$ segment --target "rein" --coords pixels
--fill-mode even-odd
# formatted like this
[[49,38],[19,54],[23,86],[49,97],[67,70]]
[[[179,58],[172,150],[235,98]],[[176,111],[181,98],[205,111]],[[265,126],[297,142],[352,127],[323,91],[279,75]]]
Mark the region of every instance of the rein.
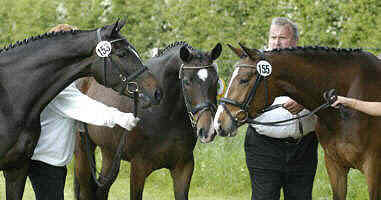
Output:
[[[269,96],[268,95],[268,89],[266,86],[266,77],[262,76],[256,70],[257,76],[254,85],[251,90],[249,94],[243,103],[240,103],[234,100],[226,98],[220,98],[220,104],[224,109],[235,125],[243,124],[245,123],[262,125],[269,126],[276,126],[282,123],[298,120],[302,119],[302,118],[311,116],[319,111],[324,109],[328,107],[337,100],[336,90],[332,89],[326,92],[324,92],[323,96],[326,102],[319,106],[309,113],[285,120],[276,121],[270,122],[260,122],[249,116],[249,112],[248,110],[251,102],[256,93],[257,89],[262,81],[264,82],[266,97],[267,95],[266,102],[266,107],[260,111],[260,115],[264,113],[277,108],[282,107],[282,104],[278,104],[270,106],[268,103]],[[236,116],[240,113],[244,113],[244,118],[240,120],[236,117],[233,116],[231,112],[227,109],[226,104],[230,104],[230,105],[238,107],[241,109],[236,115]],[[256,66],[244,64],[245,65],[239,65],[236,67],[243,67],[256,68]],[[302,134],[303,129],[299,120],[299,128]],[[264,57],[262,54],[261,57],[264,61]]]
[[[319,111],[331,106],[330,105],[334,102],[332,102],[326,101],[326,102],[316,108],[312,111],[308,113],[292,118],[286,120],[282,120],[270,122],[261,122],[257,121],[252,118],[248,118],[245,122],[245,123],[262,125],[269,126],[273,126],[278,125],[278,124],[292,121],[301,119],[305,117],[309,117],[313,115]],[[273,107],[268,109],[267,108],[265,112],[281,107],[282,107],[282,104],[277,104]]]
[[[186,90],[184,85],[185,83],[183,71],[186,70],[195,70],[213,68],[215,67],[213,65],[209,65],[197,67],[187,67],[182,64],[179,71],[179,78],[181,81],[182,92],[183,94],[184,100],[187,110],[188,116],[191,122],[192,128],[196,128],[199,119],[203,112],[208,111],[208,110],[214,115],[217,109],[216,110],[216,105],[208,101],[198,104],[194,107],[192,107],[192,103],[190,98]],[[198,113],[199,113],[197,118],[194,116]]]
[[[229,116],[236,125],[240,123],[244,124],[245,123],[246,123],[249,118],[249,115],[248,110],[251,102],[255,95],[258,88],[262,81],[263,81],[265,86],[266,78],[267,77],[262,76],[259,74],[257,74],[256,79],[254,83],[254,85],[250,91],[249,95],[247,97],[242,104],[234,100],[227,98],[224,97],[220,98],[220,103]],[[227,109],[226,104],[229,104],[240,108],[241,110],[237,113],[244,113],[244,117],[241,121],[235,117],[233,117],[232,113]],[[245,65],[239,65],[235,67],[240,67],[255,68],[255,66],[251,65],[243,64]],[[266,104],[268,107],[268,100],[267,102],[268,96],[267,87],[265,87],[267,97],[266,100]]]
[[[88,129],[88,125],[83,122],[85,131],[83,134],[80,134],[82,145],[86,148],[86,152],[89,164],[92,177],[94,181],[98,187],[103,188],[110,185],[116,178],[118,174],[118,171],[122,157],[122,151],[125,144],[126,138],[128,134],[128,131],[124,131],[122,135],[112,162],[111,168],[108,174],[104,176],[97,172],[95,159],[94,154],[91,154],[90,150],[92,141],[89,135]],[[119,95],[123,95],[127,87],[128,94],[126,96],[133,98],[134,102],[134,117],[138,116],[137,115],[138,109],[138,100],[139,90],[137,82],[131,82],[134,80],[148,69],[144,64],[142,68],[130,75],[126,74],[121,69],[121,61],[117,62],[118,68],[117,68],[120,74],[119,77],[120,77],[122,86],[119,92]],[[111,57],[107,56],[103,57],[104,67],[104,83],[107,87],[107,69],[109,61],[111,62]],[[101,42],[100,29],[98,29],[97,34],[98,42]],[[97,173],[99,177],[100,177],[106,181],[102,184],[97,178]],[[125,39],[122,38],[110,41],[111,43]],[[130,89],[129,86],[133,87],[135,89]],[[128,47],[131,50],[130,44]],[[118,56],[116,60],[119,60]]]
[[[119,92],[120,95],[124,94],[124,92],[130,83],[137,86],[137,82],[130,82],[132,81],[136,79],[136,78],[147,70],[148,70],[147,66],[143,65],[144,66],[137,71],[130,75],[129,75],[122,70],[120,66],[122,65],[120,61],[118,63],[117,61],[118,68],[117,68],[120,74],[119,76],[121,81],[122,86]],[[108,56],[101,57],[103,58],[104,68],[104,84],[107,88],[107,73],[108,65],[112,60],[112,58],[107,55]],[[97,37],[98,43],[103,41],[101,38],[100,29],[101,28],[97,29]],[[111,44],[118,41],[124,40],[124,38],[118,38],[120,39],[116,39],[109,42]],[[126,47],[131,51],[132,51],[130,44]],[[129,96],[131,99],[131,95],[126,95]],[[129,91],[129,93],[133,93],[131,92]],[[112,49],[108,50],[111,51],[111,50]],[[119,60],[119,58],[116,59]]]
[[[91,146],[91,143],[94,144],[91,140],[88,129],[88,124],[84,123],[83,122],[84,126],[85,132],[81,134],[80,133],[82,145],[86,148],[86,153],[90,167],[91,175],[94,181],[97,185],[98,187],[103,188],[112,184],[112,183],[116,178],[118,174],[118,170],[120,166],[120,163],[122,159],[122,151],[126,141],[127,135],[130,133],[126,130],[125,130],[120,139],[120,141],[117,147],[116,152],[113,158],[111,167],[109,173],[104,176],[99,173],[96,168],[96,164],[94,156],[94,154],[91,154],[90,150]],[[138,116],[137,115],[138,107],[138,91],[134,91],[133,93],[134,97],[134,117]],[[105,181],[106,182],[102,183],[97,179],[97,174],[99,175],[98,176],[105,180]]]

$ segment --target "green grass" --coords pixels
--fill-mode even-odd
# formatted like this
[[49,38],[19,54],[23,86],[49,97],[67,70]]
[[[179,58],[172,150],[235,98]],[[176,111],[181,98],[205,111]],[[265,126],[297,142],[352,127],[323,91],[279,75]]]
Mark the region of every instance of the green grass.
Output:
[[[190,199],[195,200],[235,200],[250,199],[251,193],[249,175],[246,167],[243,147],[244,133],[245,127],[242,127],[237,136],[233,138],[227,138],[217,137],[213,143],[209,144],[204,144],[198,143],[194,150],[195,160],[195,168],[191,183],[189,195]],[[172,180],[168,170],[163,169],[154,172],[146,181],[143,198],[153,200],[161,200],[174,199],[172,184]],[[324,162],[323,151],[319,146],[319,162],[314,185],[313,194],[313,199],[320,200],[332,199],[332,194]],[[361,200],[368,199],[367,187],[364,176],[358,170],[351,170],[348,179],[348,189],[347,200]],[[123,161],[117,181],[113,185],[111,189],[109,198],[110,200],[129,199],[129,170],[130,164]],[[73,177],[72,162],[68,168],[68,175],[65,190],[65,200],[70,200],[74,199],[73,190]],[[34,193],[28,179],[23,199],[28,200],[34,200]],[[0,177],[0,199],[5,199],[5,189],[4,178]]]

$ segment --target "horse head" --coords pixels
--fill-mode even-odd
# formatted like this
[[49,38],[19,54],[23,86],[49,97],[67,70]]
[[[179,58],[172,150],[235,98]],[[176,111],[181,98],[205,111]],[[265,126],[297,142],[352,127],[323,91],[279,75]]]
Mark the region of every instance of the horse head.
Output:
[[[244,124],[249,117],[253,118],[255,116],[261,113],[261,112],[267,105],[273,101],[276,96],[280,96],[283,92],[276,87],[274,87],[273,77],[271,76],[272,70],[272,66],[266,59],[262,51],[255,49],[250,49],[240,44],[241,48],[236,48],[230,45],[228,45],[235,54],[241,58],[234,66],[234,71],[232,75],[227,89],[223,98],[220,99],[221,103],[218,108],[214,121],[215,129],[220,136],[235,136],[237,128]],[[270,92],[268,88],[272,88]],[[254,97],[256,102],[254,105]]]
[[158,105],[162,97],[162,91],[157,80],[147,67],[143,65],[141,58],[132,44],[119,33],[125,23],[124,21],[120,22],[118,20],[115,24],[109,25],[99,29],[97,29],[97,44],[92,53],[94,57],[97,57],[91,68],[92,73],[97,81],[98,82],[117,91],[121,94],[132,97],[134,92],[138,92],[143,107],[149,107],[151,104]]
[[219,78],[217,74],[217,65],[213,62],[220,56],[222,49],[221,44],[217,44],[210,52],[203,52],[190,49],[186,46],[182,46],[180,49],[180,58],[183,64],[181,66],[179,72],[179,78],[181,82],[182,91],[188,114],[192,124],[192,127],[195,128],[200,141],[206,143],[212,141],[216,135],[214,129],[213,120],[216,109],[217,83]]

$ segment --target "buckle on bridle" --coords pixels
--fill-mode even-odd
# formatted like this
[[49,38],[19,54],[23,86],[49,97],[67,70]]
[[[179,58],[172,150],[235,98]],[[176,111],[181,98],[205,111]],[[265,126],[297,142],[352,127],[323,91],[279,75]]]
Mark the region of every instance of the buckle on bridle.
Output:
[[[247,111],[241,110],[240,110],[236,113],[235,118],[235,120],[240,123],[245,123],[247,120],[249,116]],[[238,120],[238,117],[240,113],[243,113],[244,114],[244,118],[240,120],[239,118]]]
[[133,94],[137,92],[139,92],[138,84],[135,82],[128,82],[127,85],[127,92],[131,94]]

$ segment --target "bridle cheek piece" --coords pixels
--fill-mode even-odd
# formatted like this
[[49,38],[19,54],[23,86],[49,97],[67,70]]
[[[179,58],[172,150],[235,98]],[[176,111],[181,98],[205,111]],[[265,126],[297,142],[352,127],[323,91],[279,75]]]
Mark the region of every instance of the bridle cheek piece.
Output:
[[[118,66],[117,68],[120,74],[119,75],[122,87],[120,88],[119,93],[121,95],[125,93],[123,92],[127,89],[128,94],[132,94],[136,92],[139,92],[139,88],[137,82],[131,82],[134,80],[148,69],[144,64],[142,68],[141,68],[135,72],[133,74],[129,75],[125,72],[122,69],[122,64],[120,61],[116,62]],[[97,54],[99,58],[103,58],[104,68],[104,86],[109,87],[107,83],[107,74],[108,64],[112,62],[112,55],[110,56],[111,50],[112,52],[111,45],[108,49],[107,45],[106,51],[110,51],[104,54],[106,55],[100,56],[97,52]],[[111,44],[118,41],[125,40],[124,38],[121,38],[110,41],[103,41],[101,38],[101,33],[100,35],[101,28],[97,29],[97,36],[98,44],[104,42]],[[119,58],[114,56],[114,60],[119,60]],[[131,49],[130,45],[128,45],[128,49]],[[127,96],[132,97],[131,95],[127,95]],[[128,85],[133,85],[133,87],[132,87]],[[134,88],[135,89],[130,89],[130,88]]]
[[[187,67],[183,64],[182,64],[179,71],[179,75],[178,76],[181,81],[182,92],[183,94],[184,100],[187,110],[188,116],[191,122],[192,128],[196,128],[198,121],[200,117],[204,112],[209,110],[210,111],[212,115],[214,115],[217,109],[215,104],[211,103],[213,102],[208,101],[198,104],[194,107],[192,107],[192,102],[188,94],[184,85],[185,85],[184,74],[184,70],[198,70],[203,69],[214,68],[214,65],[210,65],[195,67]],[[197,117],[194,116],[198,115],[197,116]]]
[[[223,97],[219,99],[220,103],[228,115],[236,126],[246,123],[250,117],[249,118],[249,114],[248,110],[251,102],[255,95],[257,90],[261,83],[262,82],[266,82],[266,77],[262,76],[261,75],[256,73],[257,74],[256,79],[253,86],[245,100],[241,103],[231,99]],[[233,117],[233,115],[229,110],[226,105],[227,104],[240,108],[240,110]],[[256,66],[252,65],[244,64],[240,65],[235,66],[237,67],[243,67],[252,68],[256,69]],[[266,107],[268,107],[268,91],[267,93],[268,88],[266,87],[265,86],[266,96],[267,96],[266,101]],[[240,120],[238,117],[240,113],[244,113],[244,117]]]
[[[265,108],[261,109],[258,113],[260,115],[271,110],[284,106],[281,104],[269,105],[269,101],[268,88],[266,82],[267,77],[257,74],[257,77],[253,87],[244,102],[240,103],[234,100],[226,98],[220,98],[220,104],[226,112],[227,114],[233,122],[235,126],[237,126],[245,123],[262,125],[267,126],[274,126],[278,124],[292,121],[301,119],[302,118],[311,116],[317,112],[324,109],[329,107],[334,101],[336,97],[336,90],[330,90],[324,93],[324,98],[326,102],[321,105],[310,112],[302,115],[288,119],[284,120],[269,122],[262,122],[254,120],[254,118],[250,117],[248,110],[250,103],[255,95],[258,87],[262,81],[264,83],[266,99]],[[237,112],[235,118],[232,114],[227,107],[226,104],[228,104],[240,108],[241,110]],[[244,112],[245,116],[243,119],[238,119],[237,115]],[[248,65],[239,65],[236,67],[245,67],[256,68],[252,65]],[[302,127],[300,132],[302,133],[303,128]],[[300,120],[299,125],[301,125]]]

